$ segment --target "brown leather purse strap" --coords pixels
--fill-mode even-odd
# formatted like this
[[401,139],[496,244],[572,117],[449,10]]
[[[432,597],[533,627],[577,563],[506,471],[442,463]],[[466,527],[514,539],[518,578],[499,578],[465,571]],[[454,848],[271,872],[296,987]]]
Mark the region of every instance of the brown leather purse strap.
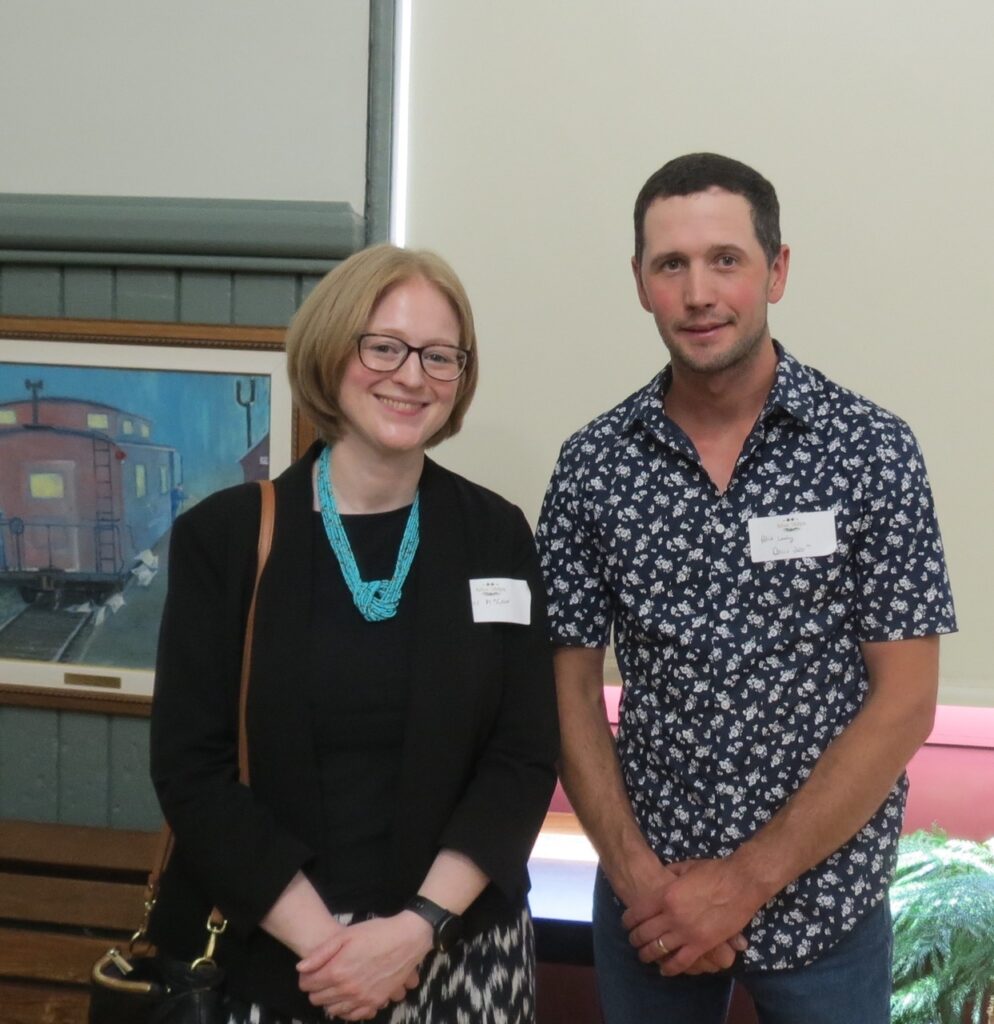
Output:
[[[272,481],[262,479],[259,483],[261,494],[261,512],[257,551],[257,564],[252,596],[247,617],[242,656],[238,712],[238,745],[239,779],[244,785],[249,785],[248,748],[246,721],[247,698],[251,669],[251,657],[257,596],[260,582],[271,549],[275,518],[275,496]],[[148,902],[153,902],[158,893],[159,881],[171,854],[174,843],[173,831],[167,823],[161,830],[155,858],[148,880]]]
[[261,513],[257,552],[257,565],[252,597],[247,617],[242,656],[238,720],[239,781],[248,787],[250,781],[246,716],[257,598],[260,583],[271,549],[275,515],[275,502],[274,489],[271,481],[263,479],[260,483],[261,493]]

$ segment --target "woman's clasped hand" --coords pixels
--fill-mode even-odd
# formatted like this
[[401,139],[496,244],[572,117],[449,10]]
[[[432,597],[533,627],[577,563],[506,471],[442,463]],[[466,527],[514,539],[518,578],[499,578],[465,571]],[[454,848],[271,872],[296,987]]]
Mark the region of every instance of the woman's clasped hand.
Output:
[[390,1003],[404,1001],[409,990],[419,986],[419,965],[432,946],[431,931],[425,922],[411,914],[403,913],[389,918],[375,918],[342,928],[297,965],[300,987],[314,1004],[323,1008],[328,1016],[349,1020],[369,1020]]

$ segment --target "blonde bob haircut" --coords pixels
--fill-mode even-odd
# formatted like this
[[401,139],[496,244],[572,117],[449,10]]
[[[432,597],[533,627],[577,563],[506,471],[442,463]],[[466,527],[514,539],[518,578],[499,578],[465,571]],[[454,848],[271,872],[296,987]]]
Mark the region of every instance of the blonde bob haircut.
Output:
[[314,288],[291,321],[286,340],[289,381],[293,397],[299,408],[314,424],[320,437],[330,445],[342,436],[345,421],[338,402],[341,381],[349,361],[357,356],[357,341],[385,293],[397,284],[420,277],[434,285],[449,300],[460,326],[459,345],[470,354],[464,373],[458,380],[457,397],[447,423],[427,441],[430,448],[458,432],[475,391],[477,379],[476,335],[471,306],[463,285],[449,264],[431,251],[403,249],[386,243],[357,252],[326,275]]

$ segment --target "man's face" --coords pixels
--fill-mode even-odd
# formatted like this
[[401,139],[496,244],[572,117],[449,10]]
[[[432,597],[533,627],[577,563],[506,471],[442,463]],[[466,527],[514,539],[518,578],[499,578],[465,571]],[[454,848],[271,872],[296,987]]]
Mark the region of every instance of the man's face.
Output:
[[698,373],[715,373],[749,361],[771,340],[767,322],[767,305],[780,300],[785,289],[790,251],[784,245],[771,266],[756,237],[749,204],[745,197],[715,187],[703,192],[654,200],[647,210],[644,225],[645,242],[641,264],[632,261],[640,302],[653,316],[675,367]]

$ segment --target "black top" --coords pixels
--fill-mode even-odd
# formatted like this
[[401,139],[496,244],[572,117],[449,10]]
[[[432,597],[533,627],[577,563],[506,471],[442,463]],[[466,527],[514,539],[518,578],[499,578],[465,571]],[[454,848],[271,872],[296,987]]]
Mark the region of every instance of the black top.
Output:
[[[160,639],[151,725],[152,778],[166,817],[176,834],[176,851],[164,876],[150,931],[154,941],[173,955],[196,956],[203,950],[204,921],[215,903],[229,920],[218,951],[233,996],[306,1020],[319,1018],[297,987],[296,957],[257,926],[298,870],[305,871],[323,893],[331,883],[337,846],[344,838],[324,816],[320,765],[327,723],[314,714],[309,655],[314,638],[326,632],[326,610],[315,601],[314,567],[322,556],[313,521],[311,470],[320,447],[316,446],[275,481],[276,518],[272,549],[259,589],[247,715],[251,789],[238,783],[236,722],[242,639],[254,574],[260,511],[259,487],[250,483],[214,494],[177,518],[170,535],[169,581]],[[463,916],[467,937],[518,914],[528,888],[526,863],[554,786],[558,738],[550,648],[546,639],[544,603],[533,541],[523,514],[504,500],[427,460],[420,484],[421,533],[416,572],[404,590],[414,601],[406,715],[385,869],[375,894],[385,913],[397,912],[416,891],[441,848],[462,852],[492,880]],[[468,580],[481,577],[525,579],[531,591],[531,625],[474,622]]]
[[[389,870],[390,839],[397,799],[410,686],[410,668],[416,609],[417,555],[412,564],[394,618],[369,623],[358,610],[327,537],[321,514],[313,513],[315,563],[313,579],[314,603],[322,627],[312,632],[309,677],[315,721],[320,723],[316,736],[323,816],[337,841],[326,853],[327,868],[320,891],[329,905],[340,911],[373,910],[383,912],[381,880]],[[409,507],[381,514],[341,516],[362,580],[391,578],[410,511]]]

